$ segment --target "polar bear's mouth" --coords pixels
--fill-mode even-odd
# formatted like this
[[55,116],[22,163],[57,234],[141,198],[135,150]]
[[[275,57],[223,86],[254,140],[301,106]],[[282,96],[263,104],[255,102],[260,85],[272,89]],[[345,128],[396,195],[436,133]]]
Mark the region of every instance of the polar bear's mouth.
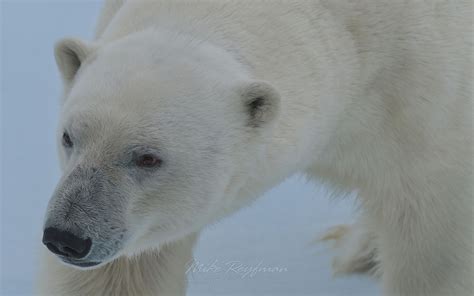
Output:
[[82,262],[72,263],[68,262],[71,264],[75,265],[79,267],[90,267],[95,266],[100,264],[100,262]]
[[65,263],[69,265],[72,265],[76,267],[80,267],[84,268],[96,266],[102,263],[100,262],[91,261],[89,262],[83,262],[75,261],[63,258],[60,259]]

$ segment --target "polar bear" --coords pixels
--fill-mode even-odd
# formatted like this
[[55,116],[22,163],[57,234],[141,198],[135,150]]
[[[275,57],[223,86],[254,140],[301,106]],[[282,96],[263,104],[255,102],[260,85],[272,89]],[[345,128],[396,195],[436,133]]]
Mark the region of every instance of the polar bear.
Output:
[[324,181],[343,191],[357,190],[363,213],[358,223],[330,229],[324,239],[336,239],[339,252],[333,263],[336,273],[373,272],[379,276],[384,295],[473,295],[472,121],[472,1],[392,1],[388,0],[271,2],[265,1],[112,1],[107,1],[98,22],[96,38],[91,43],[69,37],[58,42],[54,52],[65,86],[58,137],[62,177],[48,205],[44,226],[43,244],[52,252],[45,252],[39,284],[43,295],[184,295],[186,290],[185,270],[200,231],[210,223],[252,202],[267,190],[298,171]]

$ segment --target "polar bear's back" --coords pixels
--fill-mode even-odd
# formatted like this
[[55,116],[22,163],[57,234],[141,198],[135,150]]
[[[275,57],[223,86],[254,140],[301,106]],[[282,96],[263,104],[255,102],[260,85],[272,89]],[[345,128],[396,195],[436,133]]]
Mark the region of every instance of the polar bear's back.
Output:
[[[468,56],[471,55],[473,34],[472,25],[473,1],[379,1],[375,0],[351,1],[329,1],[323,0],[324,5],[332,12],[335,17],[351,31],[359,51],[363,58],[374,60],[382,64],[386,64],[394,60],[398,63],[400,58],[406,58],[415,59],[423,56],[428,59],[432,57],[437,56],[444,60],[447,59],[464,68]],[[439,59],[432,59],[430,63],[437,63]]]
[[[394,70],[399,69],[404,65],[420,65],[419,69],[411,68],[411,74],[422,75],[419,71],[429,73],[452,72],[443,76],[460,76],[455,79],[465,87],[470,85],[471,81],[473,23],[471,18],[473,11],[473,2],[468,0],[456,1],[394,1],[386,0],[338,1],[322,0],[318,2],[292,4],[252,2],[237,3],[233,2],[211,2],[214,9],[210,9],[206,3],[192,2],[185,4],[172,1],[144,1],[106,0],[97,27],[98,39],[105,33],[110,40],[151,25],[162,26],[173,22],[182,23],[182,30],[188,34],[190,30],[195,34],[201,33],[196,27],[203,22],[219,27],[217,31],[227,32],[236,36],[229,36],[230,39],[250,39],[251,37],[242,35],[229,27],[242,28],[261,37],[270,35],[279,38],[274,32],[276,27],[282,35],[296,35],[295,31],[312,36],[312,29],[320,30],[321,21],[315,20],[331,14],[337,23],[351,33],[358,56],[347,59],[357,58],[362,66],[367,79],[372,79],[382,68]],[[272,24],[267,28],[256,27],[250,24],[257,17],[266,19],[265,24]],[[309,37],[301,37],[308,47],[314,47],[327,40],[309,40]],[[326,28],[327,34],[334,34],[333,27],[335,23],[329,23]],[[283,24],[292,25],[286,32]],[[233,26],[238,22],[247,23],[246,25]],[[315,26],[319,28],[304,28],[304,26]],[[276,40],[282,50],[281,40]],[[273,50],[274,55],[278,54],[277,50]],[[121,14],[117,21],[116,14]],[[174,23],[173,27],[180,27]]]

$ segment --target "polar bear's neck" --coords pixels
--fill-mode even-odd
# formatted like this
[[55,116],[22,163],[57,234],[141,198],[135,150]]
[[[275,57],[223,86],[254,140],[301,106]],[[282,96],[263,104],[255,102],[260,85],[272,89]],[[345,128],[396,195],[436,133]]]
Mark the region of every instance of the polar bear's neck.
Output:
[[81,271],[62,264],[50,253],[44,254],[43,267],[46,271],[40,273],[39,286],[41,295],[119,295],[184,295],[186,290],[186,269],[192,260],[192,250],[195,240],[195,235],[164,246],[159,250],[151,250],[131,258],[121,257],[97,269]]

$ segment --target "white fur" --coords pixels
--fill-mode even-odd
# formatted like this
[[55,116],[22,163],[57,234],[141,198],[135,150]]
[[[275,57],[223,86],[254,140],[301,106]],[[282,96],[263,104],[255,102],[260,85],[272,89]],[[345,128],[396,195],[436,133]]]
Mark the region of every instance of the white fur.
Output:
[[[148,124],[150,131],[183,167],[174,183],[166,183],[161,194],[169,198],[167,204],[151,198],[144,200],[132,191],[129,226],[131,237],[116,257],[123,257],[96,270],[82,271],[67,267],[57,269],[51,261],[42,274],[43,293],[92,294],[114,293],[113,279],[124,275],[103,270],[115,270],[114,265],[129,266],[128,255],[146,256],[148,250],[198,231],[207,224],[238,209],[294,173],[301,172],[326,181],[342,190],[358,190],[363,209],[363,229],[346,232],[353,238],[340,241],[345,247],[336,268],[344,272],[357,271],[358,264],[375,249],[384,295],[473,295],[472,128],[472,1],[400,1],[381,0],[341,1],[277,2],[255,1],[164,2],[140,1],[108,3],[99,22],[96,41],[86,46],[90,49],[75,81],[66,82],[66,96],[62,116],[65,123],[72,115],[89,110],[98,125],[116,138],[116,147],[131,140],[124,135]],[[247,118],[237,94],[249,92],[249,83],[259,86],[259,90],[269,98],[267,107],[260,110],[258,126],[244,125]],[[160,287],[178,281],[184,286],[183,274],[156,279],[163,282],[154,285],[142,278],[129,278],[121,288],[136,294],[160,294]],[[153,272],[153,266],[140,266],[132,262],[146,274]],[[65,172],[73,164],[62,155]],[[173,268],[175,258],[170,256],[167,268]],[[263,89],[256,80],[269,82]],[[180,204],[171,204],[175,196],[180,198]],[[169,254],[162,250],[160,256]]]

